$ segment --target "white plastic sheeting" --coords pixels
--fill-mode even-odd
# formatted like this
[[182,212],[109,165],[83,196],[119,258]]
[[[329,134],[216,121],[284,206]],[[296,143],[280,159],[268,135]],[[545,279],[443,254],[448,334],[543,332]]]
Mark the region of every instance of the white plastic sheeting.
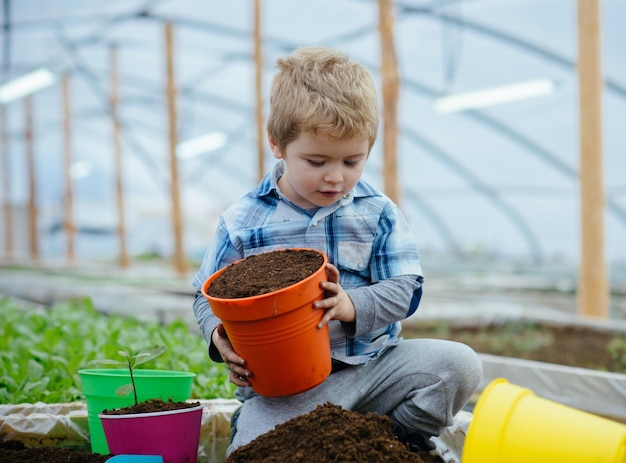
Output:
[[473,417],[472,413],[465,411],[461,411],[455,416],[453,424],[445,429],[439,437],[433,439],[436,445],[435,453],[440,456],[445,463],[460,463],[462,455],[463,447],[467,433]]
[[27,446],[60,446],[85,450],[89,448],[89,442],[88,423],[86,407],[84,402],[76,402],[57,404],[48,404],[39,402],[34,404],[16,404],[0,405],[0,441],[14,440],[22,442]]
[[[576,2],[570,0],[460,1],[397,0],[394,4],[395,51],[400,71],[398,159],[402,206],[422,248],[439,252],[579,260],[579,145]],[[77,229],[77,256],[106,257],[117,251],[113,181],[115,174],[110,107],[110,47],[117,46],[120,119],[129,248],[133,254],[152,250],[169,255],[172,249],[169,220],[167,126],[164,75],[163,22],[173,21],[177,93],[178,137],[181,142],[219,131],[228,140],[222,148],[179,161],[186,247],[192,255],[204,252],[219,211],[256,185],[256,127],[254,119],[253,1],[154,0],[72,1],[31,0],[10,2],[3,34],[3,82],[43,66],[71,77],[72,154],[76,162],[93,166],[90,176],[75,179],[74,218]],[[263,93],[266,109],[276,58],[302,45],[323,44],[340,48],[370,68],[379,84],[380,56],[377,3],[372,1],[326,0],[307,2],[264,0],[262,9]],[[626,201],[625,177],[626,61],[624,57],[626,1],[602,0],[600,28],[602,35],[604,180],[606,187],[606,259],[617,263],[626,260],[624,241]],[[33,95],[33,126],[41,222],[42,256],[60,259],[64,252],[62,95],[58,83]],[[438,114],[431,106],[439,96],[469,92],[545,78],[559,83],[553,95],[452,114]],[[26,224],[28,185],[23,103],[6,105],[12,189],[9,202],[24,215],[15,222],[16,255],[28,255]],[[365,177],[380,186],[383,144],[379,138],[368,160]],[[265,169],[274,161],[266,148]]]
[[483,380],[480,386],[481,391],[488,383],[497,378],[504,378],[514,384],[531,389],[539,396],[585,411],[626,421],[626,375],[587,369],[571,367],[548,363],[482,354],[483,364]]

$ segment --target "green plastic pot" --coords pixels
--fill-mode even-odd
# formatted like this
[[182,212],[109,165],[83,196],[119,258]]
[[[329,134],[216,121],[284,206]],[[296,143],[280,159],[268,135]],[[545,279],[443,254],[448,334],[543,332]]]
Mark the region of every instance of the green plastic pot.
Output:
[[[98,414],[105,410],[127,407],[134,404],[134,397],[132,393],[124,397],[117,396],[116,391],[120,386],[130,383],[130,375],[128,369],[84,369],[78,371],[81,381],[82,391],[86,399],[90,439],[92,452],[106,455],[110,453],[102,425]],[[135,380],[139,402],[154,399],[185,401],[190,398],[195,373],[165,370],[133,369],[133,375]]]

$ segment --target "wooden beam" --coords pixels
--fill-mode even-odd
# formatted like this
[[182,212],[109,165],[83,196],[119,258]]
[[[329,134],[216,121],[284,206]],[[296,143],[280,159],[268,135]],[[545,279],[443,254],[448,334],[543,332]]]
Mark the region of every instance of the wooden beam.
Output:
[[178,140],[177,129],[176,90],[174,64],[173,27],[172,23],[166,21],[164,30],[165,36],[166,60],[166,97],[168,113],[169,143],[170,170],[171,176],[171,194],[172,206],[171,210],[175,249],[174,261],[175,269],[180,274],[185,274],[187,267],[183,243],[183,232],[179,185],[178,166],[176,151]]
[[24,100],[25,128],[24,136],[25,140],[27,166],[28,174],[28,221],[29,249],[31,258],[35,260],[39,260],[38,227],[37,188],[36,177],[36,168],[34,152],[34,137],[32,107],[32,96],[27,96]]
[[125,212],[123,185],[123,178],[122,159],[119,116],[118,64],[117,53],[117,47],[111,44],[110,51],[110,81],[111,85],[110,106],[111,118],[113,134],[114,154],[115,168],[115,185],[118,219],[118,224],[117,228],[119,248],[119,263],[122,268],[127,268],[129,265],[129,258],[127,250],[126,237]]
[[258,167],[258,176],[259,182],[265,174],[264,161],[265,144],[266,142],[263,110],[262,79],[263,70],[262,49],[261,24],[261,0],[254,0],[254,30],[253,34],[254,50],[255,74],[256,117],[257,139]]
[[7,125],[7,112],[5,106],[0,105],[0,133],[2,148],[2,168],[3,190],[3,206],[4,228],[4,252],[7,260],[13,259],[13,223],[11,199],[11,166],[9,148],[9,139]]
[[383,180],[384,190],[387,196],[399,205],[400,191],[397,173],[398,168],[397,161],[397,141],[398,131],[397,112],[399,88],[399,80],[393,33],[393,0],[378,0],[379,10],[379,23],[381,58],[381,70],[383,105]]
[[69,264],[74,263],[75,259],[75,248],[74,244],[75,232],[75,228],[73,216],[73,185],[71,173],[72,157],[73,157],[71,139],[72,132],[71,119],[70,84],[70,78],[68,74],[63,74],[61,85],[62,91],[62,100],[64,155],[65,188],[64,193],[64,226],[67,238],[66,253],[66,258]]
[[581,222],[581,257],[578,290],[578,300],[579,312],[585,315],[600,317],[607,317],[609,309],[609,291],[605,258],[604,239],[604,216],[605,206],[603,172],[602,108],[601,33],[599,0],[578,0],[578,61],[579,97],[580,166],[579,174],[580,186]]

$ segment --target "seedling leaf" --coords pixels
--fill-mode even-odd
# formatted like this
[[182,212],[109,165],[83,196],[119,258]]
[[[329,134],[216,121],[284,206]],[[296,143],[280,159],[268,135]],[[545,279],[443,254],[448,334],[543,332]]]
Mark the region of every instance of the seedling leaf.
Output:
[[119,387],[116,391],[116,395],[122,397],[129,395],[133,390],[133,385],[134,384],[130,383]]
[[124,362],[119,361],[110,359],[96,359],[89,362],[87,363],[90,365],[97,365],[101,364],[110,365],[126,365],[126,363]]
[[134,394],[134,401],[136,406],[138,403],[138,398],[135,380],[133,370],[135,366],[146,362],[157,357],[167,350],[167,346],[158,345],[154,345],[142,349],[135,355],[131,357],[129,353],[123,350],[118,351],[119,355],[125,358],[127,362],[121,362],[109,359],[95,360],[88,363],[93,364],[105,364],[124,365],[128,366],[131,382],[116,389],[116,395],[121,396],[126,396],[132,391]]
[[143,349],[137,354],[133,357],[135,366],[142,364],[157,357],[163,353],[168,350],[167,346],[159,345],[155,345]]

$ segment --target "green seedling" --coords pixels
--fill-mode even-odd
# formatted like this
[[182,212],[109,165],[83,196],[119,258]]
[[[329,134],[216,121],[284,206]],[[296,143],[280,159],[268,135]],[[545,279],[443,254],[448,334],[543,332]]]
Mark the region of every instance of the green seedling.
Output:
[[166,346],[158,345],[153,345],[142,349],[136,354],[131,356],[128,352],[122,350],[118,351],[119,355],[125,358],[125,361],[121,361],[110,359],[98,359],[90,361],[88,365],[119,365],[126,366],[129,368],[131,383],[119,387],[116,391],[116,395],[122,397],[129,395],[131,391],[134,393],[134,397],[135,405],[138,405],[137,391],[133,373],[133,368],[157,357],[164,353],[168,349]]
[[622,370],[626,370],[626,339],[621,336],[617,335],[607,344],[607,349],[614,363],[615,369],[618,372]]

